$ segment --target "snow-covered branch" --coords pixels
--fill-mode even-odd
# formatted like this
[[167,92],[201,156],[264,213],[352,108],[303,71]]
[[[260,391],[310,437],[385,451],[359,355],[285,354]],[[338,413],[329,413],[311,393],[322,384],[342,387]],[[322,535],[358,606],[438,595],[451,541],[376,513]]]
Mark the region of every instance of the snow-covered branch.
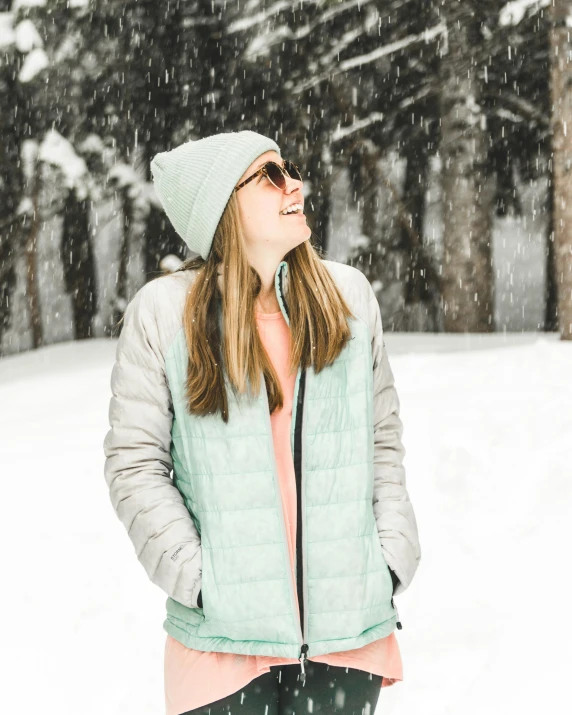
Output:
[[444,22],[439,24],[418,34],[408,36],[392,43],[383,46],[369,53],[346,59],[319,75],[299,84],[291,90],[294,93],[300,93],[316,85],[325,80],[329,79],[334,75],[376,61],[381,58],[391,54],[417,42],[429,42],[439,35],[446,33],[446,26]]
[[376,122],[383,120],[384,114],[380,112],[373,112],[366,117],[355,122],[351,125],[342,127],[339,125],[337,130],[333,132],[330,138],[332,142],[335,142],[346,138],[352,134],[365,128]]
[[505,26],[510,25],[514,26],[519,24],[528,10],[533,7],[533,14],[542,8],[546,7],[550,4],[550,0],[511,0],[502,7],[499,13],[499,26]]

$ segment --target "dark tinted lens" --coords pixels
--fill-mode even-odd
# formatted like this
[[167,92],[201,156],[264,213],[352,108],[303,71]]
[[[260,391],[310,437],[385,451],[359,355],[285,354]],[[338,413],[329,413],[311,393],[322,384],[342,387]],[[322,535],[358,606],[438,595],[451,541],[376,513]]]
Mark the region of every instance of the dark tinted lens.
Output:
[[279,189],[283,190],[285,187],[285,180],[283,175],[280,169],[277,164],[270,162],[266,164],[266,169],[268,177]]
[[285,169],[290,177],[296,180],[302,181],[302,177],[298,169],[294,163],[290,161],[285,161]]

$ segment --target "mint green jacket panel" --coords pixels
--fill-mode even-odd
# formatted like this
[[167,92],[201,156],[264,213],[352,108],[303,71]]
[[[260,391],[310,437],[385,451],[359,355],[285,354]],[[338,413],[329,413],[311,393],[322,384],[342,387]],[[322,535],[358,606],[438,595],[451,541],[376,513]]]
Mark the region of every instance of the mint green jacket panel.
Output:
[[228,390],[229,420],[226,425],[218,415],[199,417],[187,414],[184,393],[185,374],[188,357],[184,333],[180,332],[167,356],[167,372],[172,389],[175,414],[171,446],[176,484],[196,522],[202,545],[202,619],[196,622],[188,609],[168,599],[166,629],[187,646],[199,649],[263,654],[259,646],[266,643],[265,654],[274,655],[272,644],[290,643],[296,649],[298,629],[294,615],[286,546],[282,537],[282,514],[277,482],[275,478],[272,437],[265,390],[252,400]]

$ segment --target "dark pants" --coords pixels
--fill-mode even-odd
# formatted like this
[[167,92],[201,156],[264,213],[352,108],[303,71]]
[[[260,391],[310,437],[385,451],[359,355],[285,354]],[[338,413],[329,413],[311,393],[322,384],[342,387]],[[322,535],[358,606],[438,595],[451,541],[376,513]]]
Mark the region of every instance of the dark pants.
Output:
[[205,706],[189,711],[181,715],[303,715],[309,713],[355,715],[374,715],[381,688],[382,676],[355,669],[332,666],[307,660],[305,665],[306,680],[303,686],[299,680],[301,670],[298,664],[271,666],[270,672],[261,674],[239,691]]

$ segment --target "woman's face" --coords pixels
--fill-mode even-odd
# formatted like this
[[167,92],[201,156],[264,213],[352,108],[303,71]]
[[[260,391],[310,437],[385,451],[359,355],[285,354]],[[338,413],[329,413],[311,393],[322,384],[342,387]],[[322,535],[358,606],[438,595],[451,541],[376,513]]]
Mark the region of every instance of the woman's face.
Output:
[[[254,259],[263,257],[278,262],[291,250],[311,237],[311,229],[307,223],[305,214],[281,215],[281,211],[294,203],[300,203],[304,208],[304,197],[302,191],[302,181],[293,179],[286,175],[286,188],[281,192],[265,175],[259,175],[236,192],[250,257]],[[251,176],[267,161],[272,160],[282,167],[284,162],[276,151],[268,151],[258,157],[243,174],[237,185]]]

